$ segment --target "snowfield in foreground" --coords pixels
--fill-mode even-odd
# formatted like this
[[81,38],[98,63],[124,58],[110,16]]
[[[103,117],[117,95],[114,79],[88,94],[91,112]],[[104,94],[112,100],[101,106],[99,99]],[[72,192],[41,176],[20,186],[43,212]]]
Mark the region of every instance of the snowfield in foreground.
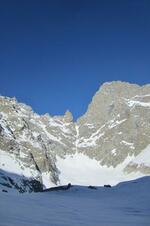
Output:
[[150,194],[149,190],[150,186],[150,177],[144,177],[137,180],[121,183],[111,188],[100,187],[96,189],[90,189],[86,187],[76,186],[71,187],[69,190],[64,191],[24,194],[19,194],[9,189],[7,193],[2,192],[2,187],[0,187],[0,226],[72,226],[142,226],[150,226]]

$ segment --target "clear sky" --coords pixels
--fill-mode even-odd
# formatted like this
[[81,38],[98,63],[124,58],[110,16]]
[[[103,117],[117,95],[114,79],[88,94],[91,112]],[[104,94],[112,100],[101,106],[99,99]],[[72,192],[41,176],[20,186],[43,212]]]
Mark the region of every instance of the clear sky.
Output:
[[86,111],[87,107],[96,91],[103,82],[115,80],[121,80],[141,84],[150,83],[150,0],[144,0],[74,0],[0,0],[0,94],[7,96],[15,96],[19,101],[24,102],[32,106],[37,113],[42,114],[47,112],[51,115],[62,114],[68,109],[73,113],[75,119]]

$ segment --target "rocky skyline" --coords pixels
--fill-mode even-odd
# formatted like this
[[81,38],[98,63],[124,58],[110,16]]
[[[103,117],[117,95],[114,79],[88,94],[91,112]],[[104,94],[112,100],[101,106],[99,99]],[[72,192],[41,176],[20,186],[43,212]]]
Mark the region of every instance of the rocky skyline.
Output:
[[[141,86],[124,82],[116,81],[117,82],[104,83],[96,93],[88,107],[87,112],[75,122],[71,113],[67,110],[64,116],[56,116],[52,117],[48,114],[42,115],[41,116],[33,112],[32,108],[22,103],[18,103],[15,98],[4,97],[0,96],[0,153],[1,183],[9,184],[13,188],[15,184],[22,186],[20,179],[16,179],[16,175],[27,178],[27,180],[35,180],[45,188],[69,182],[84,185],[101,185],[108,183],[113,185],[125,180],[134,179],[146,175],[150,175],[150,163],[149,159],[150,151],[149,143],[150,133],[150,120],[149,116],[150,108],[150,85]],[[6,175],[5,172],[15,174],[15,176]],[[23,189],[26,191],[27,187],[25,184]],[[9,178],[14,181],[10,182]]]

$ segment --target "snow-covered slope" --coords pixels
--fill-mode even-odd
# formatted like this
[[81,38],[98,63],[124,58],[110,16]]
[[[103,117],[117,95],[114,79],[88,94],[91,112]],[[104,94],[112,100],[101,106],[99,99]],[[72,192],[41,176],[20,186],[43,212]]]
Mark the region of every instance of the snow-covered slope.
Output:
[[[95,95],[85,114],[74,123],[71,112],[67,111],[64,116],[56,116],[52,117],[47,114],[40,116],[34,112],[29,106],[17,102],[16,98],[0,97],[0,176],[1,178],[0,183],[6,184],[10,187],[15,187],[20,186],[18,181],[24,179],[27,183],[28,179],[31,183],[37,184],[36,189],[41,187],[45,188],[66,183],[75,183],[81,185],[102,185],[105,183],[114,185],[122,181],[129,180],[147,175],[150,175],[150,142],[150,85],[140,86],[122,82],[113,82],[104,84]],[[10,175],[15,175],[12,182]],[[24,191],[28,190],[23,187]]]
[[[137,156],[137,158],[133,157],[135,156],[129,156],[120,164],[119,164],[115,167],[112,166],[108,167],[105,164],[104,166],[100,164],[97,160],[89,158],[88,156],[81,153],[77,153],[73,155],[67,155],[65,159],[58,157],[56,163],[57,167],[60,172],[59,179],[60,177],[61,184],[66,184],[69,182],[73,183],[71,184],[90,185],[94,185],[98,186],[102,185],[107,184],[115,185],[120,182],[130,180],[137,178],[142,177],[144,173],[137,172],[125,173],[124,170],[128,165],[129,164],[133,164],[132,160],[135,161],[141,156]],[[145,154],[145,151],[143,152],[139,155]],[[150,155],[150,150],[149,148],[148,155]]]
[[72,186],[68,191],[51,192],[24,194],[22,195],[15,192],[4,193],[0,191],[0,226],[30,226],[28,225],[37,226],[77,226],[81,225],[92,226],[150,226],[150,194],[149,190],[150,184],[150,177],[145,177],[135,181],[125,182],[111,188],[100,187],[96,189],[89,189],[86,187]]

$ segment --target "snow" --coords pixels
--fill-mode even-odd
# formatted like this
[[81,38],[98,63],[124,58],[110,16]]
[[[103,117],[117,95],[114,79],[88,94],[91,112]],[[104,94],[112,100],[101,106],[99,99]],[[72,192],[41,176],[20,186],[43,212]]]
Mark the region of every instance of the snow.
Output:
[[41,123],[41,126],[43,130],[46,134],[48,138],[55,141],[64,145],[63,141],[62,143],[61,141],[61,137],[56,137],[48,132],[45,125]]
[[49,125],[55,127],[59,127],[63,133],[67,133],[70,134],[71,132],[67,127],[68,125],[69,127],[70,123],[66,123],[61,121],[62,120],[57,119],[49,118]]
[[132,99],[125,99],[129,107],[141,106],[144,107],[150,107],[150,102],[145,102]]
[[143,95],[137,95],[133,98],[139,98],[150,97],[150,94],[147,94]]
[[94,124],[90,123],[85,123],[84,125],[91,129],[95,128]]
[[57,156],[57,160],[56,165],[58,169],[60,172],[59,178],[60,180],[60,184],[67,184],[69,183],[83,185],[90,185],[90,184],[98,186],[98,185],[102,185],[107,184],[115,185],[120,182],[134,179],[142,176],[144,175],[139,172],[127,174],[123,171],[126,166],[135,158],[133,154],[133,156],[129,156],[120,164],[116,167],[107,167],[106,165],[102,166],[99,162],[94,159],[92,159],[85,155],[81,153],[77,153],[73,155],[69,155],[64,159]]
[[125,145],[130,147],[131,149],[135,149],[134,144],[135,143],[131,143],[123,140],[120,142]]
[[47,137],[52,140],[56,142],[61,143],[62,145],[66,145],[61,141],[61,137],[59,136],[57,137],[47,131],[47,126],[43,123],[39,121],[38,122],[33,119],[30,120],[30,121],[37,126],[40,127],[42,133],[42,129],[43,130]]
[[111,152],[115,157],[116,153],[116,149],[112,149],[114,150],[111,150]]
[[[8,154],[7,152],[0,150],[0,169],[4,171],[15,175],[27,177],[25,178],[35,178],[39,176],[39,172],[28,167],[24,167],[21,161],[20,162],[17,158],[17,161],[15,155],[11,154]],[[42,182],[45,188],[47,188],[55,186],[54,183],[51,182],[50,176],[50,172],[43,172],[42,175]],[[26,155],[22,152],[20,152],[20,157],[26,157]],[[17,177],[13,178],[16,180],[20,177]]]
[[35,138],[39,136],[41,134],[38,132],[33,131],[32,133]]
[[106,126],[104,125],[102,126],[94,133],[88,138],[81,137],[81,138],[77,140],[77,146],[80,147],[86,147],[95,146],[97,145],[96,142],[100,138],[106,133],[100,131]]
[[[20,134],[19,138],[18,143],[26,142],[32,146],[36,148],[39,148],[40,150],[41,146],[40,143],[37,142],[32,139],[32,140],[29,138],[25,131],[24,130],[22,134]],[[35,135],[35,132],[34,133]]]
[[111,120],[113,123],[107,127],[110,129],[111,129],[121,124],[127,120],[128,119],[123,119],[119,121],[119,120],[114,121],[116,120]]
[[85,147],[96,146],[96,141],[104,135],[104,133],[105,132],[101,133],[98,135],[97,136],[93,135],[88,138],[83,138],[81,137],[78,141],[78,147]]
[[[92,138],[98,135],[105,126],[106,125],[104,125],[100,127],[96,132],[91,135],[91,139]],[[99,136],[100,136],[100,135],[99,134]]]
[[144,164],[145,166],[149,166],[150,168],[150,145],[148,145],[140,154],[136,156],[134,160],[132,162],[139,164]]
[[150,226],[150,192],[149,194],[150,180],[149,176],[138,180],[119,184],[117,187],[107,188],[100,187],[96,190],[92,190],[85,187],[74,186],[70,189],[66,191],[25,194],[19,194],[10,192],[6,193],[0,191],[0,226],[76,226]]
[[4,120],[0,119],[0,124],[2,127],[4,131],[5,135],[11,138],[12,138],[12,134],[10,130],[8,129],[6,124],[7,124]]
[[19,175],[20,175],[31,178],[31,177],[35,177],[37,176],[37,172],[33,170],[30,168],[24,167],[21,162],[22,161],[16,160],[16,159],[15,155],[11,154],[8,154],[7,152],[0,150],[0,169],[4,170],[4,171]]
[[49,188],[55,186],[55,184],[51,182],[50,178],[50,174],[48,172],[44,172],[43,174],[42,172],[42,182],[45,188]]

